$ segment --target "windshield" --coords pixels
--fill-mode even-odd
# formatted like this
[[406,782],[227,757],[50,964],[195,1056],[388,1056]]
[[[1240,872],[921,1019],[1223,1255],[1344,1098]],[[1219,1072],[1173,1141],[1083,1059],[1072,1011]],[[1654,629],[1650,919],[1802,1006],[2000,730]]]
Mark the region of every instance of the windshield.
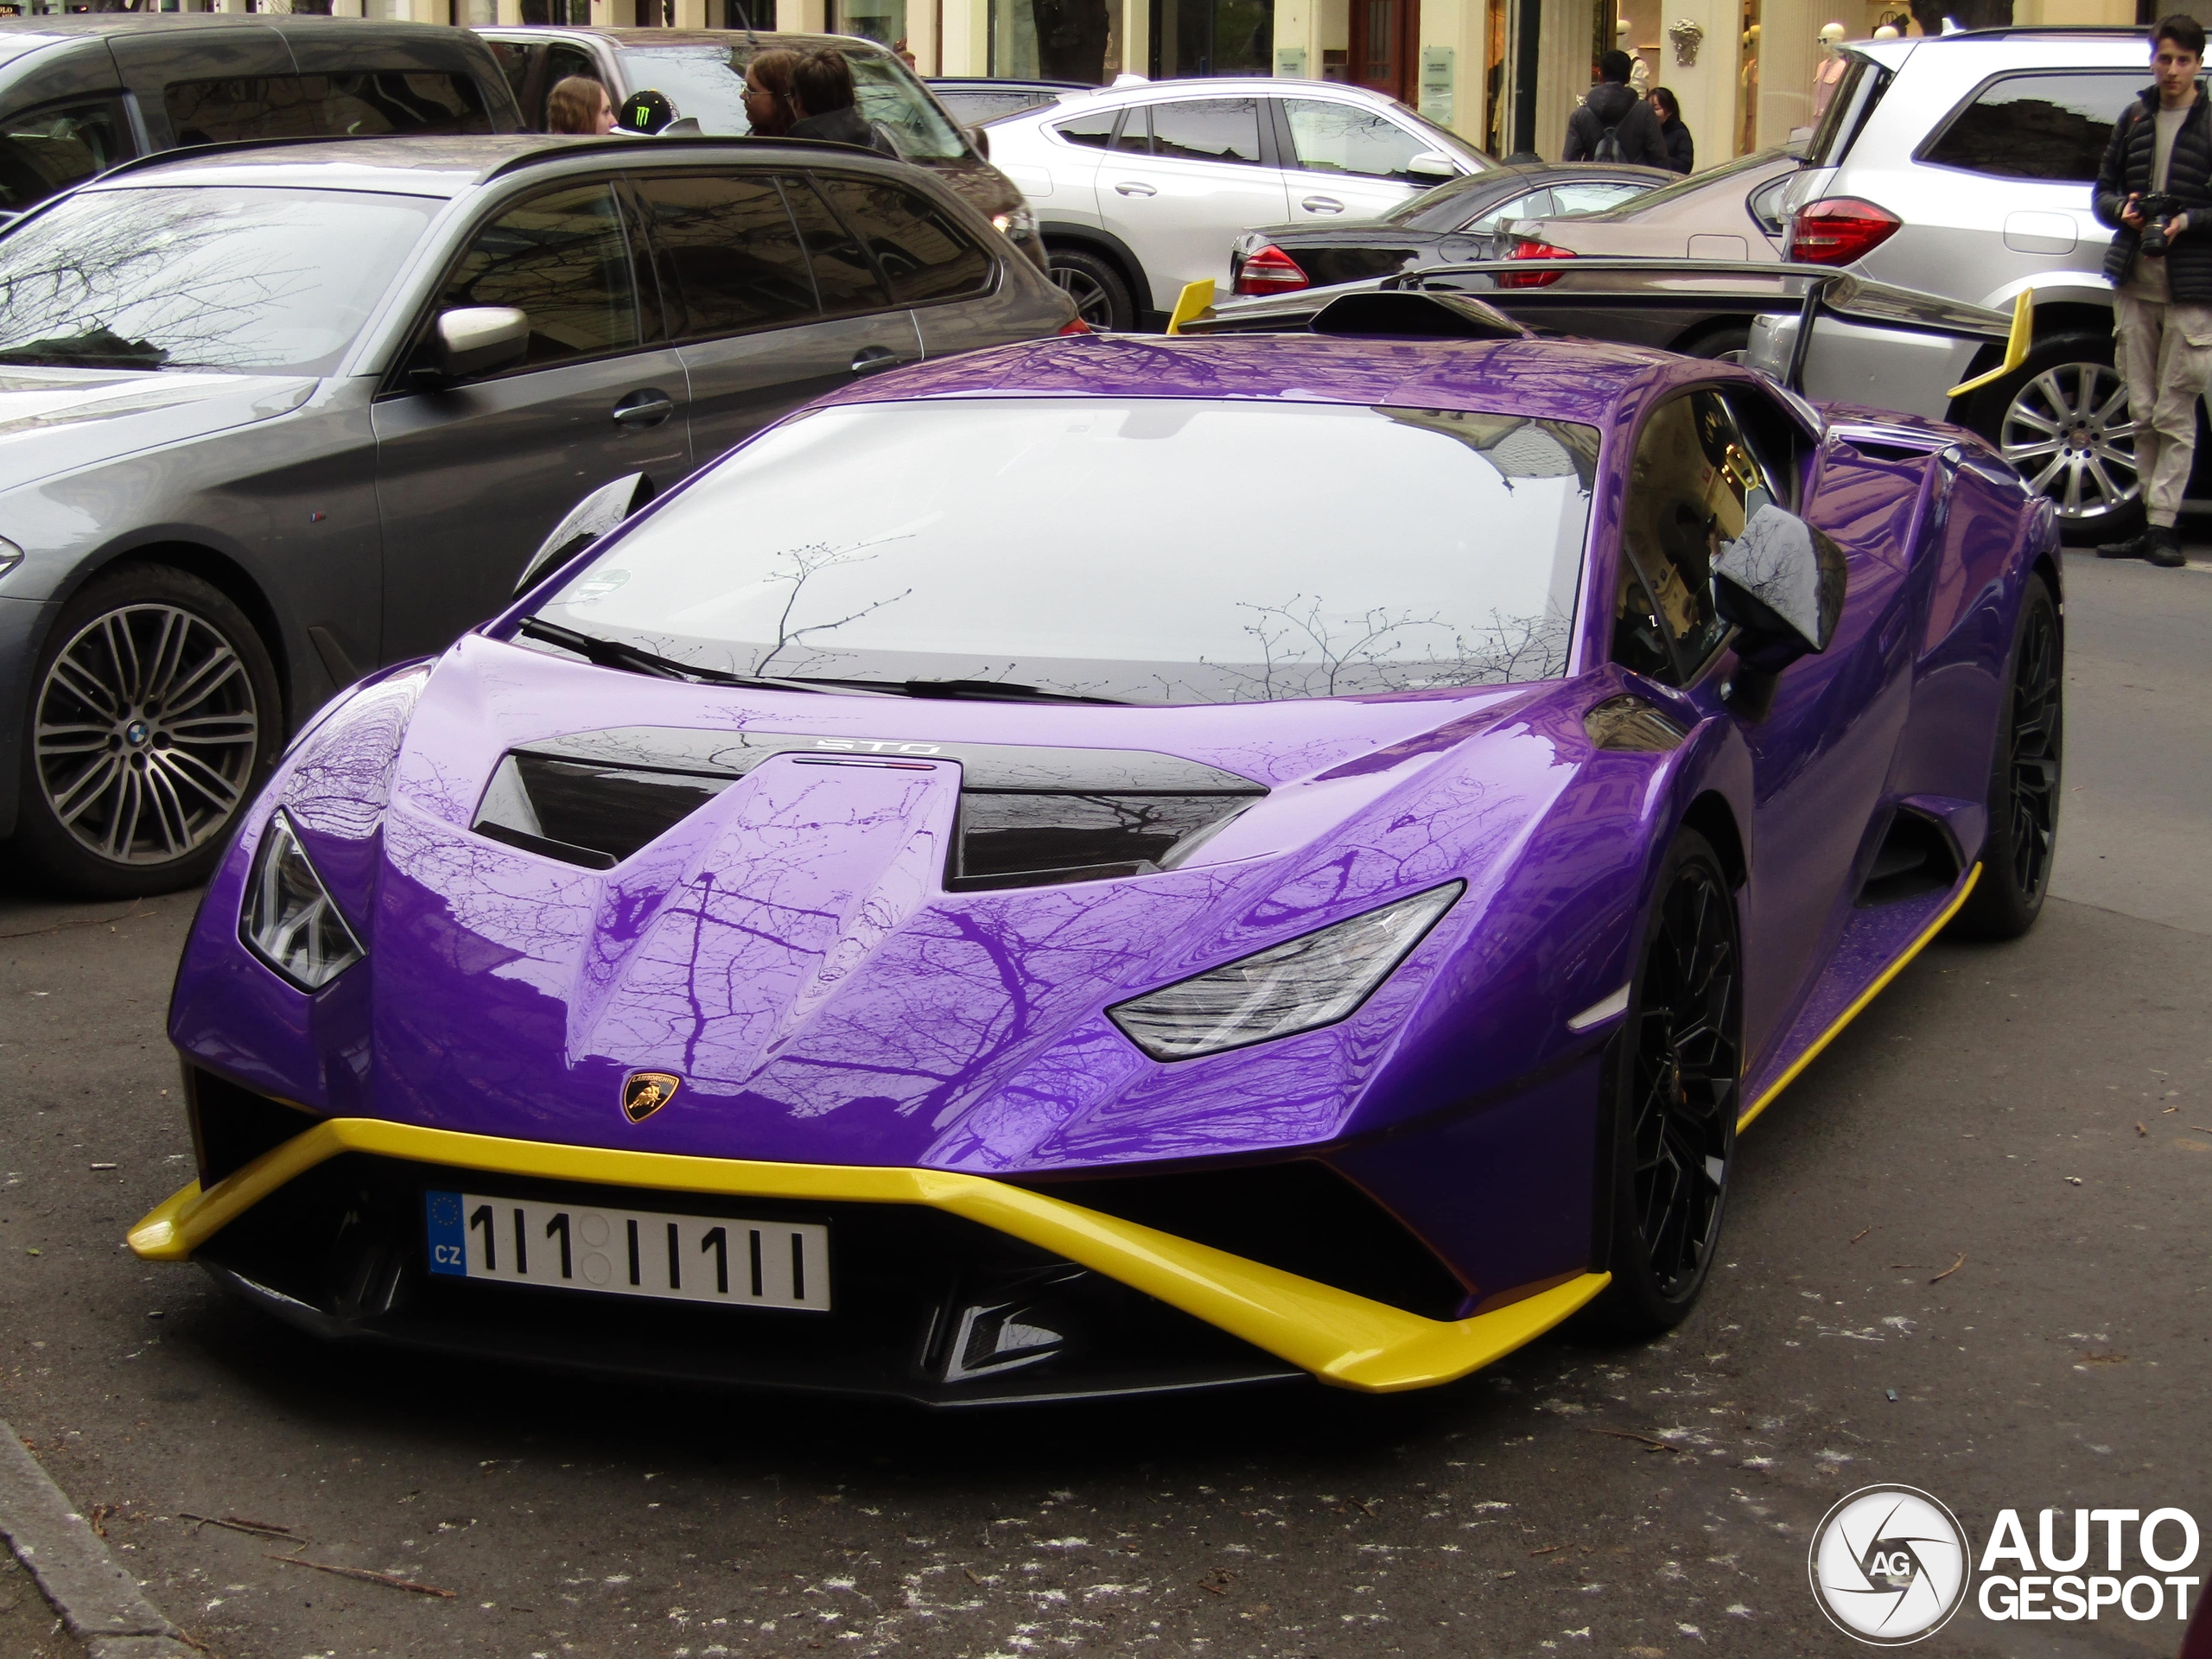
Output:
[[[768,432],[669,502],[563,587],[538,614],[556,626],[717,673],[809,679],[1005,683],[1061,695],[1145,703],[1266,701],[1554,678],[1566,671],[1598,442],[1593,428],[1514,416],[1302,404],[1103,398],[928,401],[828,408]],[[1359,478],[1357,490],[1315,489],[1327,477]],[[1263,510],[1294,501],[1294,518]]]
[[[694,118],[709,135],[743,136],[752,130],[743,103],[744,65],[752,54],[745,48],[709,45],[626,48],[620,53],[625,77],[634,89],[658,91],[669,97],[680,118]],[[858,109],[864,118],[884,124],[904,160],[955,161],[967,155],[966,144],[948,118],[897,60],[871,51],[857,50],[844,54],[852,72]]]
[[432,199],[326,190],[207,187],[91,190],[66,200],[0,236],[0,364],[80,367],[327,372],[343,354],[442,202]]

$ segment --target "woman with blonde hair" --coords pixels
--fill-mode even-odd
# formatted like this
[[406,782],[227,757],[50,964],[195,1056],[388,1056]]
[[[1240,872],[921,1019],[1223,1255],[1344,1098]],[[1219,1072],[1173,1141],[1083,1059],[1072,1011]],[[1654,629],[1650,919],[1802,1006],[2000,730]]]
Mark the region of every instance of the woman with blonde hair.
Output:
[[613,131],[616,119],[604,86],[597,79],[586,76],[570,76],[558,82],[549,94],[547,106],[547,131],[555,134],[600,136]]

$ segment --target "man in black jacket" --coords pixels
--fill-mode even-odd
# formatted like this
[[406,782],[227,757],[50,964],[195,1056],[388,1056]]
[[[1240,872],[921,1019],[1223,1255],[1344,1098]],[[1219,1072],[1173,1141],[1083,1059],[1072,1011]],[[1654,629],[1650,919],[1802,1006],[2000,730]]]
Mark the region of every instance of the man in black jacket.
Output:
[[1586,161],[1614,162],[1668,168],[1671,161],[1656,116],[1627,84],[1634,67],[1628,53],[1615,48],[1604,53],[1599,59],[1599,82],[1569,118],[1562,159],[1568,162]]
[[789,128],[786,137],[832,141],[874,149],[893,159],[899,159],[896,149],[877,124],[865,118],[857,108],[849,65],[842,54],[831,47],[808,53],[792,70],[792,99],[800,117]]
[[[2148,529],[2142,536],[2098,549],[2103,558],[2143,557],[2168,569],[2183,563],[2177,524],[2194,456],[2197,402],[2212,377],[2212,108],[2198,79],[2207,37],[2202,24],[2178,14],[2158,23],[2152,39],[2155,83],[2116,120],[2094,187],[2092,207],[2099,221],[2117,228],[2104,263],[2104,275],[2115,287],[2115,343],[2135,429],[2135,462],[2147,508]],[[2145,246],[2144,197],[2168,195],[2177,207],[2160,219],[2168,251]]]

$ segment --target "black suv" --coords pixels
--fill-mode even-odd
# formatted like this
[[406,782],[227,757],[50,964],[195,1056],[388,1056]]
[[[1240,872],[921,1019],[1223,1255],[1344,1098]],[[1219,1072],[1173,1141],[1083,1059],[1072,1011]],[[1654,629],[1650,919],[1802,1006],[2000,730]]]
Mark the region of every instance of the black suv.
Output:
[[102,13],[0,21],[0,215],[14,214],[137,156],[206,143],[286,137],[496,134],[519,130],[521,113],[491,51],[469,31],[431,25],[275,15]]

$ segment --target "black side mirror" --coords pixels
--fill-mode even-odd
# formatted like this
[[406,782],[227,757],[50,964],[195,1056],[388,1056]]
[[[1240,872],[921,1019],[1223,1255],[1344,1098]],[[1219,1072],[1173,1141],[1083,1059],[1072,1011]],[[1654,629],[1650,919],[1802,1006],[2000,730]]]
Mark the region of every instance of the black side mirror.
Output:
[[1751,719],[1763,716],[1771,699],[1776,676],[1800,657],[1825,652],[1841,618],[1847,585],[1847,568],[1842,551],[1830,537],[1794,514],[1771,503],[1758,507],[1738,539],[1726,545],[1713,565],[1713,592],[1719,613],[1738,629],[1733,645],[1740,667],[1729,696]]
[[505,366],[524,357],[528,348],[530,321],[527,313],[510,306],[451,308],[440,314],[433,329],[433,350],[440,374],[448,381],[466,378]]
[[519,596],[591,542],[609,532],[652,499],[655,491],[649,475],[635,472],[610,482],[582,499],[548,535],[528,562],[513,591]]

